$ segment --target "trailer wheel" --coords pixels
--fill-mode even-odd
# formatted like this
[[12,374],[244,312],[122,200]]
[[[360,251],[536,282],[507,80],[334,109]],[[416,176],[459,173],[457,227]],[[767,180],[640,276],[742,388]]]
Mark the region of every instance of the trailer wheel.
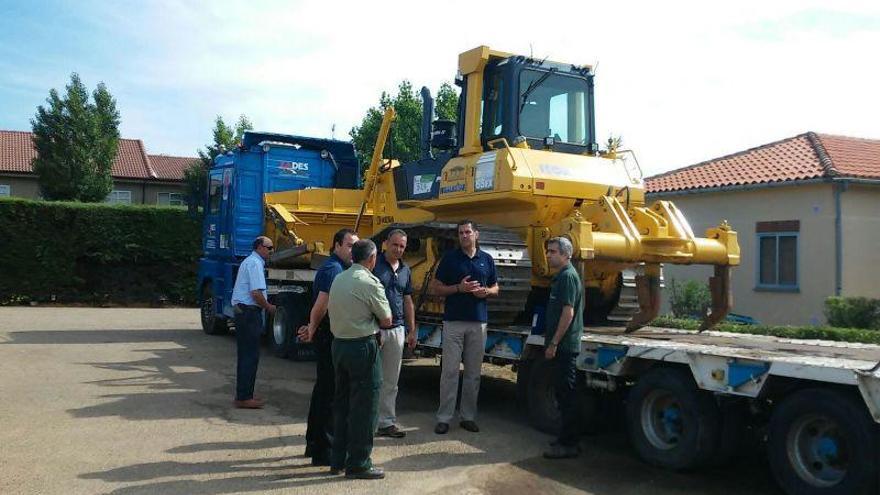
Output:
[[209,335],[222,335],[228,333],[228,328],[227,319],[217,314],[216,309],[216,303],[214,299],[212,284],[208,282],[203,285],[200,309],[201,323],[203,331]]
[[777,481],[786,493],[802,495],[875,494],[877,489],[878,450],[877,429],[868,416],[864,406],[849,395],[836,390],[815,388],[799,391],[782,401],[772,413],[769,428],[768,450],[771,468]]
[[540,357],[531,361],[528,383],[528,407],[530,422],[539,431],[553,435],[558,434],[561,420],[555,393],[556,362]]
[[529,387],[530,383],[532,359],[525,359],[517,363],[516,401],[517,406],[521,412],[529,414],[528,403],[529,405]]
[[626,408],[629,434],[634,447],[642,459],[656,466],[678,470],[695,468],[710,460],[713,456],[718,438],[720,419],[718,409],[711,396],[697,388],[690,373],[678,369],[666,368],[657,368],[644,375],[630,391]]

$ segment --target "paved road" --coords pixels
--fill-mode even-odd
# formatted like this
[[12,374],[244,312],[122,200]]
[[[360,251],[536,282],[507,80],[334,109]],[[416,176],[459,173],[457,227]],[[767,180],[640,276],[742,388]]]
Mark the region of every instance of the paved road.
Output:
[[623,432],[609,432],[583,440],[584,453],[579,459],[550,462],[540,457],[549,437],[529,428],[515,410],[513,383],[501,375],[484,378],[480,400],[482,433],[473,434],[454,427],[446,437],[432,434],[440,371],[432,360],[421,360],[404,368],[399,403],[400,421],[410,432],[403,441],[378,439],[373,460],[388,471],[384,481],[350,481],[326,475],[326,468],[313,468],[302,456],[308,401],[314,375],[313,364],[285,361],[263,355],[257,390],[270,401],[268,408],[258,411],[232,409],[235,346],[233,337],[206,337],[199,328],[197,310],[188,309],[4,308],[0,315],[0,494],[114,494],[341,493],[502,493],[506,495],[539,493],[644,494],[721,494],[780,495],[761,459],[717,471],[683,474],[654,469],[641,463],[629,449]]

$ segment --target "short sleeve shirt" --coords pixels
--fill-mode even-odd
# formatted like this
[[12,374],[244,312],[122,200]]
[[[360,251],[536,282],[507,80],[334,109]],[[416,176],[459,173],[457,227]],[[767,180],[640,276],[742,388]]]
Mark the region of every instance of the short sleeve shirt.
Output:
[[[478,249],[473,257],[469,257],[463,250],[459,248],[446,253],[441,260],[434,277],[445,285],[452,285],[460,283],[464,278],[469,276],[472,281],[478,281],[482,286],[489,287],[497,284],[496,270],[493,258],[487,253]],[[488,316],[487,301],[467,293],[455,293],[445,297],[443,321],[467,321],[488,322]]]
[[377,255],[377,261],[372,273],[380,280],[385,290],[386,297],[390,305],[392,313],[392,325],[396,327],[404,325],[404,307],[403,303],[404,297],[413,293],[410,268],[401,260],[396,271],[387,260],[384,253]]
[[319,292],[325,292],[329,294],[334,279],[345,270],[344,263],[334,252],[321,266],[316,273],[313,286],[314,288],[314,298],[316,299]]
[[233,288],[232,299],[232,304],[258,305],[257,304],[250,292],[254,290],[260,290],[265,298],[266,296],[266,283],[264,270],[265,262],[261,256],[253,251],[249,256],[244,259],[240,265]]
[[335,278],[329,294],[329,312],[331,332],[335,338],[344,339],[362,338],[377,333],[379,329],[378,320],[391,317],[391,309],[385,295],[385,290],[380,281],[367,268],[362,265],[356,263]]
[[549,299],[546,311],[545,322],[545,343],[548,344],[555,333],[560,319],[563,306],[572,306],[574,310],[574,317],[569,327],[559,343],[558,349],[567,352],[578,353],[580,348],[580,340],[583,330],[584,289],[581,280],[573,266],[569,263],[552,278]]

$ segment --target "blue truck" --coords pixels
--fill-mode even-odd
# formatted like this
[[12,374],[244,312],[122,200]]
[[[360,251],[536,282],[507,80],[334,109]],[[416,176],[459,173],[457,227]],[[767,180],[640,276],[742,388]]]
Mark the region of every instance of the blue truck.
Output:
[[[228,332],[233,316],[231,297],[237,271],[242,260],[250,254],[254,238],[264,233],[265,224],[264,193],[319,188],[358,189],[361,181],[358,161],[353,145],[345,141],[262,132],[246,132],[240,145],[225,154],[217,156],[208,174],[207,194],[204,205],[203,242],[204,256],[200,259],[198,271],[198,292],[203,330],[210,335]],[[297,285],[287,292],[274,283],[268,299],[274,303],[282,302],[289,321],[293,311],[297,313],[295,320],[306,318],[310,300],[300,301],[311,296]],[[278,355],[287,355],[308,348],[288,342],[276,349]],[[270,327],[274,323],[271,319],[266,323]]]

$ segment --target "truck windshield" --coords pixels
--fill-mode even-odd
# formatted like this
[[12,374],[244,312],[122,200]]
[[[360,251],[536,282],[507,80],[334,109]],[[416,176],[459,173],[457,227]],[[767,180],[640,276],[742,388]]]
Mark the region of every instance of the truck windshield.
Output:
[[588,144],[591,140],[588,131],[589,100],[588,95],[589,87],[586,80],[553,72],[529,70],[523,70],[520,76],[520,95],[519,130],[521,135],[531,138],[540,139],[551,137],[560,142],[582,145]]

